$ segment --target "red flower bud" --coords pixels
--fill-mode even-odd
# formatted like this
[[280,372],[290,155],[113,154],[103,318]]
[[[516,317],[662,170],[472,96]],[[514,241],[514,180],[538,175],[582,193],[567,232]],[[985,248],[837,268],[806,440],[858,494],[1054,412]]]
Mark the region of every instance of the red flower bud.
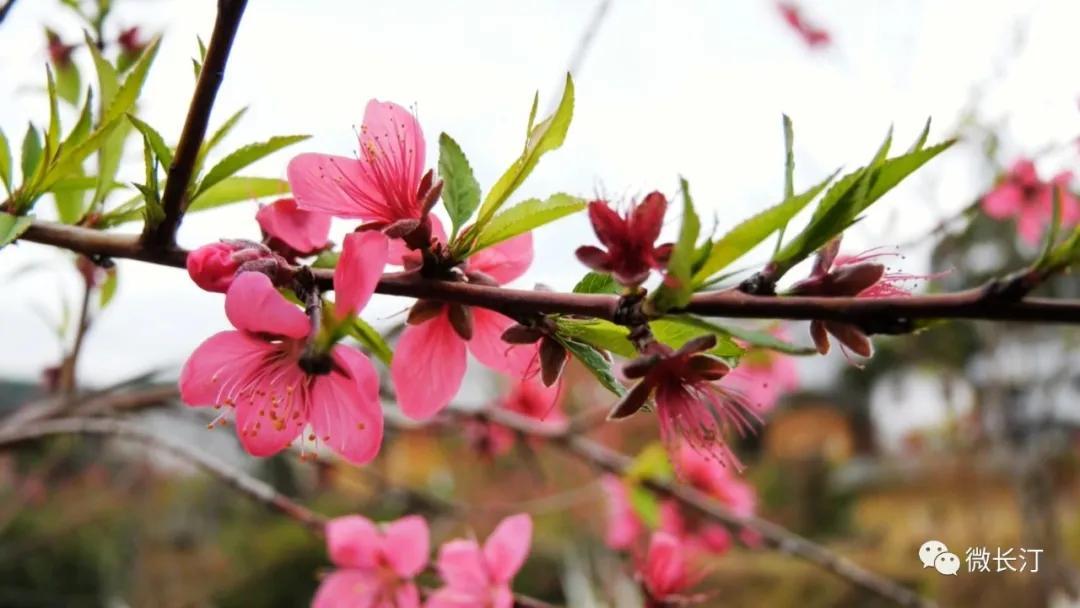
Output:
[[146,43],[140,39],[139,30],[138,26],[133,26],[122,31],[117,38],[117,42],[121,48],[122,52],[136,55],[140,54],[146,48]]
[[612,273],[621,284],[628,286],[637,286],[645,280],[652,269],[661,269],[665,267],[671,252],[671,244],[656,245],[655,241],[659,236],[667,206],[667,199],[660,192],[652,192],[641,203],[633,205],[625,214],[621,215],[611,208],[606,201],[594,201],[589,204],[588,213],[595,232],[606,250],[593,246],[579,247],[575,254],[581,262],[595,271]]
[[50,60],[57,68],[65,68],[71,64],[71,55],[76,45],[70,45],[63,43],[58,34],[52,30],[46,29],[47,45],[47,49]]
[[227,291],[238,272],[248,270],[263,272],[273,279],[282,266],[283,261],[272,253],[269,249],[260,244],[242,240],[229,240],[205,245],[189,253],[186,260],[186,266],[190,277],[199,287],[207,291],[223,293]]

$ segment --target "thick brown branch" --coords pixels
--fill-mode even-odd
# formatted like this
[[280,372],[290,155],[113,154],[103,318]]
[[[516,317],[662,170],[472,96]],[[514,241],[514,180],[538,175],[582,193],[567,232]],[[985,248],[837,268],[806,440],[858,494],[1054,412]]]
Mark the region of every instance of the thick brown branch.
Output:
[[169,249],[175,244],[175,235],[187,206],[187,189],[193,175],[194,168],[208,125],[211,112],[219,87],[223,81],[226,64],[240,21],[246,6],[246,0],[218,0],[218,11],[214,27],[185,122],[172,163],[168,170],[162,200],[165,217],[155,228],[148,228],[144,236],[147,245],[160,249]]
[[[798,320],[815,319],[843,321],[860,325],[879,333],[902,332],[910,329],[910,321],[917,319],[965,319],[1049,323],[1080,323],[1080,300],[1066,299],[1028,298],[1018,301],[989,297],[986,290],[980,288],[951,294],[882,298],[843,298],[754,296],[735,291],[722,291],[696,294],[685,311],[709,317],[784,319]],[[473,284],[430,280],[406,273],[388,273],[383,276],[376,289],[378,293],[444,301],[480,306],[515,316],[543,313],[575,314],[611,320],[615,318],[619,300],[616,296],[517,290]],[[137,237],[35,220],[21,239],[65,248],[92,256],[127,258],[183,268],[187,252],[174,246],[159,250],[145,249]],[[313,271],[322,290],[332,290],[332,272],[322,268]]]
[[[691,487],[679,483],[647,479],[643,484],[657,494],[676,500],[683,506],[735,530],[747,530],[756,534],[768,545],[783,553],[805,560],[839,577],[868,592],[902,606],[927,607],[935,605],[910,589],[865,569],[851,561],[811,541],[766,520],[753,516],[741,516],[710,497]],[[532,419],[502,409],[492,409],[480,413],[451,410],[452,415],[462,417],[479,417],[522,433],[542,438],[575,456],[594,468],[620,476],[626,474],[632,464],[632,459],[583,436],[553,429]]]
[[322,534],[327,521],[325,517],[310,510],[278,492],[271,486],[240,471],[231,468],[182,444],[148,432],[133,424],[121,420],[86,418],[68,418],[36,422],[11,431],[0,433],[0,447],[38,440],[52,435],[79,434],[116,436],[141,443],[153,449],[167,453],[194,465],[217,478],[233,489],[288,516],[318,534]]

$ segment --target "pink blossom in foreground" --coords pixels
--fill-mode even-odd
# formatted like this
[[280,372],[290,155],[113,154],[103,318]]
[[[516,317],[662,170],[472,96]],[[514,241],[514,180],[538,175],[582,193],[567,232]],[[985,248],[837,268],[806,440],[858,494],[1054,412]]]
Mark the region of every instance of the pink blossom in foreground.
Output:
[[1071,172],[1061,172],[1048,182],[1041,181],[1032,160],[1022,158],[1015,162],[1004,179],[990,192],[982,198],[981,207],[988,216],[997,219],[1015,218],[1018,232],[1022,239],[1029,244],[1037,244],[1053,218],[1053,189],[1059,188],[1061,203],[1061,225],[1067,229],[1080,221],[1080,202],[1069,188],[1072,178]]
[[331,560],[337,568],[322,581],[312,602],[313,608],[420,608],[420,595],[413,579],[427,566],[430,548],[429,530],[425,521],[420,516],[408,516],[387,524],[380,530],[373,522],[361,516],[355,515],[334,519],[326,525],[328,552]]
[[644,530],[644,525],[634,510],[630,501],[629,491],[623,480],[616,476],[608,474],[603,476],[600,481],[606,498],[607,510],[605,537],[605,543],[613,549],[623,551],[631,549]]
[[[518,379],[535,372],[537,355],[536,345],[510,345],[500,337],[515,321],[503,315],[484,308],[421,301],[412,311],[423,313],[410,316],[410,323],[400,337],[391,367],[391,374],[400,407],[405,414],[415,419],[427,419],[445,407],[458,391],[466,371],[467,351],[487,367]],[[501,285],[521,276],[532,262],[533,252],[531,233],[527,233],[471,255],[464,266],[469,281]]]
[[777,6],[784,20],[799,37],[811,48],[827,47],[831,41],[831,37],[827,31],[807,21],[798,5],[792,2],[778,2]]
[[[783,394],[796,390],[799,385],[798,369],[793,357],[763,348],[751,348],[741,358],[738,365],[725,379],[725,383],[734,390],[741,392],[749,402],[757,408],[759,412],[766,413],[774,409]],[[785,335],[778,330],[773,333],[780,339],[785,339]]]
[[288,254],[292,257],[311,255],[325,248],[328,244],[328,237],[331,224],[331,216],[318,212],[306,211],[299,208],[294,198],[282,198],[269,205],[261,206],[256,215],[256,219],[265,235],[269,238],[269,246]]
[[[226,316],[236,330],[219,332],[202,343],[191,355],[181,371],[179,383],[182,400],[190,406],[226,406],[235,417],[236,430],[244,449],[254,456],[270,456],[291,444],[309,424],[312,430],[307,440],[324,443],[351,462],[359,464],[372,460],[380,447],[383,425],[376,371],[367,357],[357,349],[342,345],[333,346],[317,364],[301,359],[310,329],[309,319],[302,310],[285,299],[262,272],[242,272],[231,283],[225,301]],[[358,312],[370,297],[386,260],[386,238],[377,233],[354,233],[345,239],[342,256],[334,275],[339,315]]]
[[418,121],[408,110],[396,104],[372,99],[367,105],[359,136],[359,159],[313,153],[301,154],[293,159],[288,166],[288,178],[294,195],[300,208],[343,218],[357,218],[365,221],[368,227],[383,230],[391,237],[405,239],[413,249],[427,247],[430,237],[430,217],[428,213],[441,192],[441,184],[434,182],[432,172],[425,173],[425,141]]
[[627,417],[642,408],[650,397],[654,396],[662,440],[672,458],[684,445],[720,463],[741,468],[739,461],[727,445],[724,434],[732,429],[744,434],[752,430],[752,422],[758,419],[744,396],[716,383],[731,371],[727,364],[706,352],[716,346],[716,336],[707,335],[690,340],[676,351],[660,343],[650,344],[649,352],[627,364],[622,372],[629,379],[642,378],[613,408],[609,417],[615,419]]
[[443,545],[439,552],[436,565],[439,574],[445,584],[433,594],[425,604],[426,608],[511,608],[514,602],[510,584],[513,578],[523,565],[528,554],[532,535],[532,520],[528,514],[518,514],[502,520],[481,547],[476,540],[454,540]]
[[647,606],[654,607],[666,606],[681,602],[683,598],[678,597],[697,582],[699,575],[691,571],[686,549],[680,539],[659,530],[652,535],[644,561],[639,566],[639,576],[648,595]]
[[591,269],[600,272],[609,272],[623,285],[636,286],[646,280],[651,270],[665,269],[672,250],[672,244],[655,245],[659,237],[667,207],[667,201],[664,195],[658,192],[652,192],[639,203],[633,203],[627,211],[621,215],[610,207],[607,201],[599,200],[589,203],[588,210],[590,221],[599,240],[607,250],[592,246],[580,246],[575,253],[580,261]]
[[207,291],[222,293],[227,292],[237,273],[250,271],[261,272],[272,278],[277,276],[285,261],[262,244],[237,239],[208,244],[191,251],[186,257],[186,267],[190,278],[201,288]]

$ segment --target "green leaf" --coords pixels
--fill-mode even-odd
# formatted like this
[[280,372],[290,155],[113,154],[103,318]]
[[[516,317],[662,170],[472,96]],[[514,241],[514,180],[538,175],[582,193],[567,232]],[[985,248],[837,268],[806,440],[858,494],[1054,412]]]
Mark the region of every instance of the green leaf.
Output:
[[93,89],[87,88],[87,96],[78,120],[60,147],[66,148],[77,146],[83,142],[87,137],[92,129],[93,115]]
[[685,306],[689,301],[694,289],[692,277],[692,268],[696,250],[696,245],[700,230],[700,221],[694,207],[688,184],[684,178],[679,178],[683,201],[683,214],[680,232],[669,259],[665,281],[653,295],[652,302],[655,309],[662,312],[673,308]]
[[245,106],[230,116],[210,137],[205,140],[201,146],[194,165],[193,176],[201,175],[204,164],[206,155],[222,142],[226,136],[230,133],[242,117],[246,114],[249,107]]
[[[782,116],[785,150],[785,168],[784,201],[788,200],[794,197],[794,163],[793,140],[794,138],[792,121],[788,115],[784,114]],[[782,244],[788,221],[785,221],[779,229],[774,253],[779,250]]]
[[545,200],[530,199],[516,205],[497,215],[482,227],[470,254],[514,237],[584,209],[586,204],[583,199],[562,193],[557,193]]
[[0,247],[3,247],[11,243],[16,239],[30,227],[32,223],[31,218],[24,216],[17,216],[0,212]]
[[354,317],[351,323],[346,326],[347,333],[359,342],[370,352],[386,365],[389,366],[392,361],[393,354],[392,350],[378,331],[359,317]]
[[99,301],[99,307],[102,311],[110,304],[114,297],[118,286],[118,276],[116,266],[108,269],[105,279],[100,288]]
[[264,142],[250,144],[240,148],[229,154],[210,169],[202,180],[193,198],[194,199],[221,181],[254,162],[292,144],[309,138],[309,135],[293,135],[291,136],[275,136]]
[[[568,72],[563,95],[557,108],[553,114],[530,129],[523,153],[503,174],[488,193],[480,209],[477,225],[483,227],[516,189],[520,186],[535,167],[544,154],[561,146],[564,141],[572,119],[574,103],[574,87],[571,75]],[[534,99],[530,119],[530,124],[534,119],[538,99]]]
[[622,385],[616,380],[611,368],[610,362],[596,349],[586,344],[569,339],[557,338],[567,351],[585,366],[604,387],[620,397],[625,391]]
[[[80,185],[73,180],[81,178],[71,178],[62,182],[58,182],[52,189],[59,219],[63,224],[74,224],[82,218],[84,213],[85,191],[90,185],[85,188],[69,187],[71,184]],[[95,184],[97,180],[82,178],[81,183]]]
[[631,358],[637,356],[637,351],[628,339],[629,331],[626,327],[601,319],[583,319],[567,317],[558,317],[556,321],[557,333],[562,337],[590,345],[596,348],[609,351],[622,357]]
[[0,180],[6,192],[10,195],[12,190],[12,157],[9,142],[4,132],[0,128]]
[[80,94],[82,89],[81,76],[77,66],[74,62],[70,62],[67,66],[57,66],[56,71],[56,89],[59,97],[75,107],[78,103]]
[[145,184],[136,186],[143,195],[145,204],[144,213],[146,224],[152,227],[159,225],[166,215],[160,201],[160,191],[158,179],[158,164],[153,152],[149,137],[143,134],[144,151]]
[[47,79],[47,87],[50,111],[49,125],[45,133],[45,149],[44,160],[47,165],[56,155],[59,147],[60,135],[60,125],[58,101],[55,80],[51,69],[46,65]]
[[641,450],[635,457],[623,477],[630,482],[636,482],[647,479],[662,481],[672,479],[674,472],[667,454],[666,450],[661,443],[654,441]]
[[168,169],[172,163],[172,151],[166,143],[160,133],[148,124],[130,113],[127,116],[129,120],[148,140],[155,155],[163,168]]
[[672,316],[651,321],[649,325],[655,338],[659,341],[673,348],[679,348],[691,339],[710,334],[717,336],[717,345],[709,350],[709,354],[725,359],[734,367],[744,350],[725,332],[720,331],[708,324],[696,323],[694,317],[682,316]]
[[627,497],[633,512],[648,528],[653,529],[657,528],[660,524],[660,501],[654,493],[637,483],[627,483]]
[[439,174],[444,183],[442,199],[452,222],[452,239],[456,236],[459,229],[473,214],[480,202],[481,191],[467,158],[457,143],[447,133],[442,133],[439,138],[440,152],[438,166]]
[[775,231],[780,230],[824,189],[836,175],[835,173],[820,183],[797,196],[793,196],[755,215],[739,224],[714,243],[705,262],[694,276],[694,283],[700,285],[754,248]]
[[21,167],[24,185],[30,183],[40,164],[42,159],[43,150],[40,136],[32,124],[29,124],[22,143],[21,156]]
[[200,193],[189,206],[188,212],[199,211],[243,201],[248,201],[269,196],[284,194],[289,192],[289,183],[284,180],[273,178],[247,177],[236,176],[224,179],[213,186]]
[[735,338],[744,342],[751,347],[763,348],[787,354],[801,356],[818,354],[814,347],[802,347],[778,338],[769,332],[728,325],[722,325],[706,319],[689,315],[681,315],[678,317],[681,322],[701,327],[717,335],[724,335]]
[[619,285],[610,274],[589,271],[573,288],[573,293],[600,294],[617,294],[621,291]]
[[922,150],[928,138],[931,125],[931,117],[928,117],[923,129],[919,136],[907,151],[908,154]]
[[1076,226],[1070,236],[1053,249],[1049,255],[1045,256],[1041,263],[1037,265],[1038,269],[1044,272],[1055,272],[1063,270],[1075,265],[1080,264],[1080,226]]
[[90,36],[89,32],[85,32],[86,47],[90,50],[96,70],[99,86],[99,92],[101,107],[106,108],[111,104],[119,88],[119,77],[115,67],[106,60],[102,55],[95,42]]

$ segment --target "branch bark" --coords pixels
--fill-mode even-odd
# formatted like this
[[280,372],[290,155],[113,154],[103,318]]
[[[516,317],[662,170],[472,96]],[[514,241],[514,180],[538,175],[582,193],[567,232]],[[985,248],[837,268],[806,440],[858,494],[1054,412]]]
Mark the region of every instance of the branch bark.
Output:
[[[913,319],[957,319],[1080,324],[1080,299],[1027,298],[1017,301],[989,296],[984,287],[949,294],[880,298],[836,298],[781,296],[755,296],[736,291],[719,291],[695,294],[685,312],[711,317],[803,320],[814,319],[841,321],[867,327],[876,333],[901,333],[911,330]],[[514,317],[543,313],[575,314],[610,320],[615,319],[619,298],[615,296],[518,290],[474,284],[424,279],[411,273],[386,273],[377,285],[376,293],[452,302],[485,307]],[[102,232],[93,229],[35,220],[20,239],[60,247],[92,256],[133,259],[163,265],[184,267],[187,251],[172,244],[160,249],[146,248],[137,236]],[[322,290],[332,290],[332,271],[316,268],[313,272]]]
[[185,122],[172,163],[168,170],[162,200],[164,219],[154,228],[148,224],[144,236],[144,243],[151,249],[171,249],[175,242],[176,233],[188,204],[187,191],[207,128],[216,95],[223,81],[226,64],[247,0],[218,0],[218,10],[214,27]]

